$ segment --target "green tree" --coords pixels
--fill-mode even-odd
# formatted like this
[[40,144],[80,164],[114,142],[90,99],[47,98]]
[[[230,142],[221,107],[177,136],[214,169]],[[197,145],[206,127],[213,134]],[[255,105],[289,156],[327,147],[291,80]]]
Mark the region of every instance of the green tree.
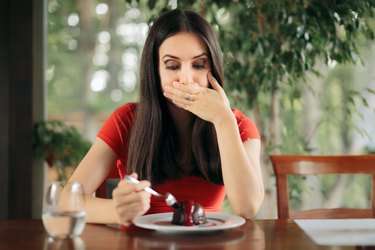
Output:
[[[300,132],[302,122],[299,117],[303,111],[303,104],[302,93],[304,88],[314,89],[313,82],[307,83],[307,75],[312,73],[319,76],[322,63],[328,65],[333,63],[344,64],[357,64],[360,60],[358,45],[362,41],[372,41],[374,37],[372,21],[375,4],[374,0],[352,1],[323,1],[313,0],[281,1],[277,0],[263,1],[258,0],[250,1],[223,1],[210,0],[206,1],[176,1],[177,6],[171,6],[170,1],[164,1],[165,5],[163,9],[174,7],[186,8],[196,10],[206,17],[215,27],[224,53],[226,89],[233,104],[241,107],[245,110],[253,109],[253,114],[262,134],[264,158],[262,166],[267,166],[268,158],[268,153],[306,153],[312,151],[310,139]],[[355,113],[356,99],[363,100],[361,94],[353,89],[349,82],[350,78],[343,75],[340,84],[339,102],[345,104],[340,107],[335,121],[331,120],[330,124],[340,122],[342,144],[347,150],[349,141],[348,132],[351,114]],[[272,171],[268,166],[265,174],[266,187],[270,187]],[[302,192],[301,185],[301,179],[296,179],[292,184],[298,192]],[[326,112],[328,118],[332,118],[332,113]],[[324,121],[317,121],[316,127]],[[348,153],[346,149],[341,153]],[[337,95],[332,93],[330,97]]]
[[[111,80],[110,87],[98,93],[92,94],[89,89],[89,79],[97,66],[91,65],[92,51],[82,52],[82,46],[87,43],[96,48],[98,43],[94,41],[100,31],[124,20],[124,15],[130,11],[140,12],[138,18],[125,20],[126,23],[152,22],[154,18],[164,11],[173,8],[185,8],[197,11],[207,18],[216,31],[222,47],[225,65],[226,90],[232,103],[254,117],[262,135],[264,159],[266,186],[271,187],[271,170],[267,163],[268,153],[304,153],[312,151],[311,138],[320,133],[308,136],[300,130],[304,122],[301,117],[306,116],[304,94],[307,89],[326,89],[329,94],[331,85],[326,82],[308,81],[308,76],[312,74],[320,75],[324,64],[355,64],[361,62],[358,47],[360,41],[370,41],[374,39],[373,28],[374,0],[365,0],[355,1],[349,0],[337,1],[301,0],[289,1],[271,0],[267,1],[253,0],[222,0],[148,1],[144,0],[108,1],[109,11],[101,16],[94,15],[92,8],[103,2],[91,0],[70,1],[50,0],[49,5],[49,108],[70,110],[79,109],[91,114],[100,110],[111,110],[119,104],[109,99],[110,91],[116,88],[116,66],[121,64],[118,54],[131,46],[139,53],[141,46],[129,43],[122,43],[114,29],[109,31],[111,35],[111,53],[109,57],[109,63],[100,67],[110,72]],[[342,90],[338,96],[335,92],[321,104],[328,112],[332,107],[328,100],[354,100],[346,106],[338,107],[340,111],[336,121],[316,121],[316,126],[327,130],[332,127],[333,122],[351,121],[348,117],[353,111],[358,100],[363,100],[361,96],[362,92],[356,92],[348,82],[337,81]],[[73,11],[81,18],[86,17],[91,20],[89,25],[83,26],[83,21],[76,27],[68,26],[66,20]],[[86,86],[88,98],[82,98],[70,104],[64,104],[68,96],[83,96],[82,86]],[[135,100],[135,90],[121,99],[121,103],[130,100]],[[342,131],[351,127],[340,123]],[[82,78],[80,72],[86,72],[86,78]],[[273,201],[267,200],[265,205],[270,205]],[[342,135],[342,140],[350,140]]]
[[[46,74],[48,86],[48,113],[51,118],[63,119],[56,114],[68,113],[73,114],[83,120],[82,131],[86,137],[98,130],[93,121],[97,114],[103,112],[107,114],[122,103],[136,100],[137,86],[125,86],[122,75],[124,70],[123,55],[128,49],[132,49],[139,53],[143,45],[138,42],[129,40],[118,29],[128,29],[124,25],[138,25],[148,18],[147,11],[134,17],[124,14],[133,9],[131,5],[119,0],[113,0],[105,2],[94,0],[67,1],[63,0],[48,0],[48,68]],[[100,89],[94,90],[93,83],[99,84]],[[137,71],[133,75],[138,76]]]
[[[247,104],[248,108],[254,108],[254,114],[263,136],[265,163],[267,162],[268,152],[303,153],[312,151],[310,138],[300,132],[304,108],[302,93],[304,88],[314,89],[313,82],[307,83],[306,76],[310,73],[319,74],[320,63],[357,64],[360,60],[358,44],[374,38],[372,21],[375,1],[369,1],[244,1],[240,3],[212,1],[211,8],[204,9],[204,13],[209,17],[211,11],[212,21],[217,23],[219,37],[222,44],[226,63],[227,89],[231,91],[231,96],[240,101]],[[325,123],[339,131],[338,137],[342,148],[335,152],[348,153],[351,139],[350,132],[353,127],[352,116],[357,115],[356,108],[359,100],[366,106],[366,102],[361,93],[353,88],[349,70],[344,70],[347,74],[340,74],[340,79],[336,93],[331,92],[325,100],[331,100],[333,96],[338,96],[338,102],[342,105],[335,106],[329,105],[324,108],[335,107],[337,112],[323,112],[326,117],[316,121],[315,127]],[[304,192],[301,183],[302,179],[295,178],[290,181],[292,186],[292,192]],[[339,177],[334,186],[340,186],[341,179]],[[322,87],[328,89],[324,84],[317,85],[318,89]],[[327,133],[324,138],[331,138],[331,134]],[[266,176],[270,176],[271,172],[269,168]],[[271,181],[267,179],[268,187]],[[333,152],[327,149],[326,153]]]

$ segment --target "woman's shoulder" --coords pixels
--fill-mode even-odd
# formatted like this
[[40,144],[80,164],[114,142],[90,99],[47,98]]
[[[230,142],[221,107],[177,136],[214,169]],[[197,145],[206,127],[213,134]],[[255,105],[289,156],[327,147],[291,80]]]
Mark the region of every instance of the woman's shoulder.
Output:
[[132,125],[134,121],[136,106],[138,105],[135,103],[127,103],[115,109],[107,120],[104,125],[104,127],[114,127],[117,129],[124,127],[128,130]]
[[105,122],[99,131],[97,135],[100,138],[110,146],[119,157],[122,156],[126,146],[127,139],[134,121],[134,115],[136,107],[136,103],[128,103],[117,108]]
[[243,112],[236,108],[232,108],[232,111],[236,118],[238,126],[242,141],[246,141],[248,139],[260,139],[260,135],[258,130],[254,121],[253,121],[243,113]]
[[125,120],[129,121],[134,119],[135,111],[136,111],[137,103],[134,103],[130,102],[132,103],[127,103],[119,107],[114,110],[111,116],[111,119],[118,120]]
[[237,120],[237,122],[241,121],[243,120],[252,122],[252,120],[248,117],[240,110],[239,109],[234,107],[235,108],[231,108],[231,109]]
[[137,104],[138,103],[131,102],[129,103],[127,103],[115,109],[114,113],[117,114],[124,114],[135,113],[136,108]]

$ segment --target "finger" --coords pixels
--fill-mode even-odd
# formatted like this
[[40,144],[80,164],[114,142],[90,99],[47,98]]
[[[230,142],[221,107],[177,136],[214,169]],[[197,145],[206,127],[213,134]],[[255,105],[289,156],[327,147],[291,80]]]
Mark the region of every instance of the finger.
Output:
[[145,188],[150,186],[152,184],[148,181],[144,180],[136,184],[134,183],[130,183],[129,181],[125,180],[121,180],[118,184],[119,191],[123,193],[128,193],[140,191],[145,189]]
[[138,174],[135,172],[134,172],[130,174],[130,176],[136,179],[138,179]]
[[[143,184],[138,187],[141,188],[137,190],[145,189],[143,188],[147,187],[148,184],[149,187],[150,183],[147,181],[140,181],[138,182]],[[138,180],[138,174],[136,172],[132,172],[129,176],[137,180]],[[122,186],[126,184],[127,183],[132,183],[128,181],[121,180],[118,184],[118,185]],[[139,183],[134,183],[137,184]],[[145,184],[146,186],[144,186]]]
[[[150,194],[149,194],[145,192],[141,192],[143,193],[134,194],[123,197],[114,197],[114,202],[115,208],[118,214],[123,214],[119,216],[123,219],[125,215],[128,219],[130,214],[138,215],[143,214],[149,210],[150,208],[151,201]],[[128,214],[127,216],[124,214]]]
[[143,199],[139,202],[135,202],[128,204],[116,204],[116,211],[119,216],[120,220],[126,223],[126,224],[130,222],[137,216],[145,214],[150,208],[150,198],[146,196],[146,199]]
[[171,86],[167,85],[166,87],[165,85],[165,92],[163,92],[170,95],[168,96],[177,97],[182,97],[187,94],[189,94],[185,91],[184,91],[177,86]]
[[219,83],[217,81],[213,76],[211,72],[209,72],[208,71],[207,76],[208,81],[213,88],[215,90],[221,93],[223,92],[223,90]]
[[166,87],[166,91],[164,92],[164,96],[173,102],[182,105],[186,105],[194,99],[192,94],[191,93],[183,92],[179,90],[175,89],[170,89]]
[[[135,179],[138,179],[138,174],[135,172],[131,172],[133,173],[129,174],[129,176]],[[120,186],[118,185],[122,186],[125,185],[126,182],[123,182],[123,180],[120,180],[117,185]]]
[[146,207],[130,206],[121,206],[123,207],[118,207],[116,210],[118,214],[122,221],[129,222],[133,221],[134,218],[141,215],[145,214],[149,209],[151,207],[147,206]]
[[151,196],[152,195],[145,191],[141,191],[141,192],[127,194],[117,193],[116,197],[115,195],[115,200],[116,206],[120,206],[136,204],[141,204],[141,206],[144,206],[149,205],[151,197]]
[[202,88],[198,83],[194,82],[190,82],[189,84],[185,84],[178,82],[173,82],[172,86],[173,86],[174,89],[177,89],[184,93],[193,94],[198,94],[200,93]]

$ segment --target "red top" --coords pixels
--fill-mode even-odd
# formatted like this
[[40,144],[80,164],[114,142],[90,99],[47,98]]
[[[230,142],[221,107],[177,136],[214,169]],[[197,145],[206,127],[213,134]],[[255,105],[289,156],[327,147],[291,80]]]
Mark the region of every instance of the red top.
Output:
[[[178,201],[188,200],[192,200],[201,204],[206,212],[220,212],[223,201],[226,193],[224,185],[216,185],[200,177],[194,176],[188,176],[178,180],[168,180],[161,184],[154,185],[152,188],[161,193],[172,192]],[[117,108],[106,121],[97,136],[109,145],[117,155],[117,166],[121,180],[126,172],[127,164],[128,148],[126,143],[131,128],[133,124],[136,106],[136,103],[129,103]],[[249,139],[259,139],[260,135],[254,123],[237,109],[232,109],[237,121],[240,135],[243,142]],[[151,197],[151,207],[147,214],[169,212],[173,212],[173,208],[167,206],[163,199]]]

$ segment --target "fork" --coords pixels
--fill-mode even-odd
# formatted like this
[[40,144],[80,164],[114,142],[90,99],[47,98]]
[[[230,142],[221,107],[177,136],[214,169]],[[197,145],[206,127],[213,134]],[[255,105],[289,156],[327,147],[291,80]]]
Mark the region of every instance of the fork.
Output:
[[[178,204],[176,199],[172,194],[168,192],[164,194],[164,195],[157,192],[151,188],[149,187],[147,187],[143,189],[145,190],[145,191],[157,197],[163,198],[168,206],[170,206],[174,208],[179,208],[179,204]],[[129,182],[136,184],[140,182],[136,179],[128,175],[127,175],[123,178]]]

